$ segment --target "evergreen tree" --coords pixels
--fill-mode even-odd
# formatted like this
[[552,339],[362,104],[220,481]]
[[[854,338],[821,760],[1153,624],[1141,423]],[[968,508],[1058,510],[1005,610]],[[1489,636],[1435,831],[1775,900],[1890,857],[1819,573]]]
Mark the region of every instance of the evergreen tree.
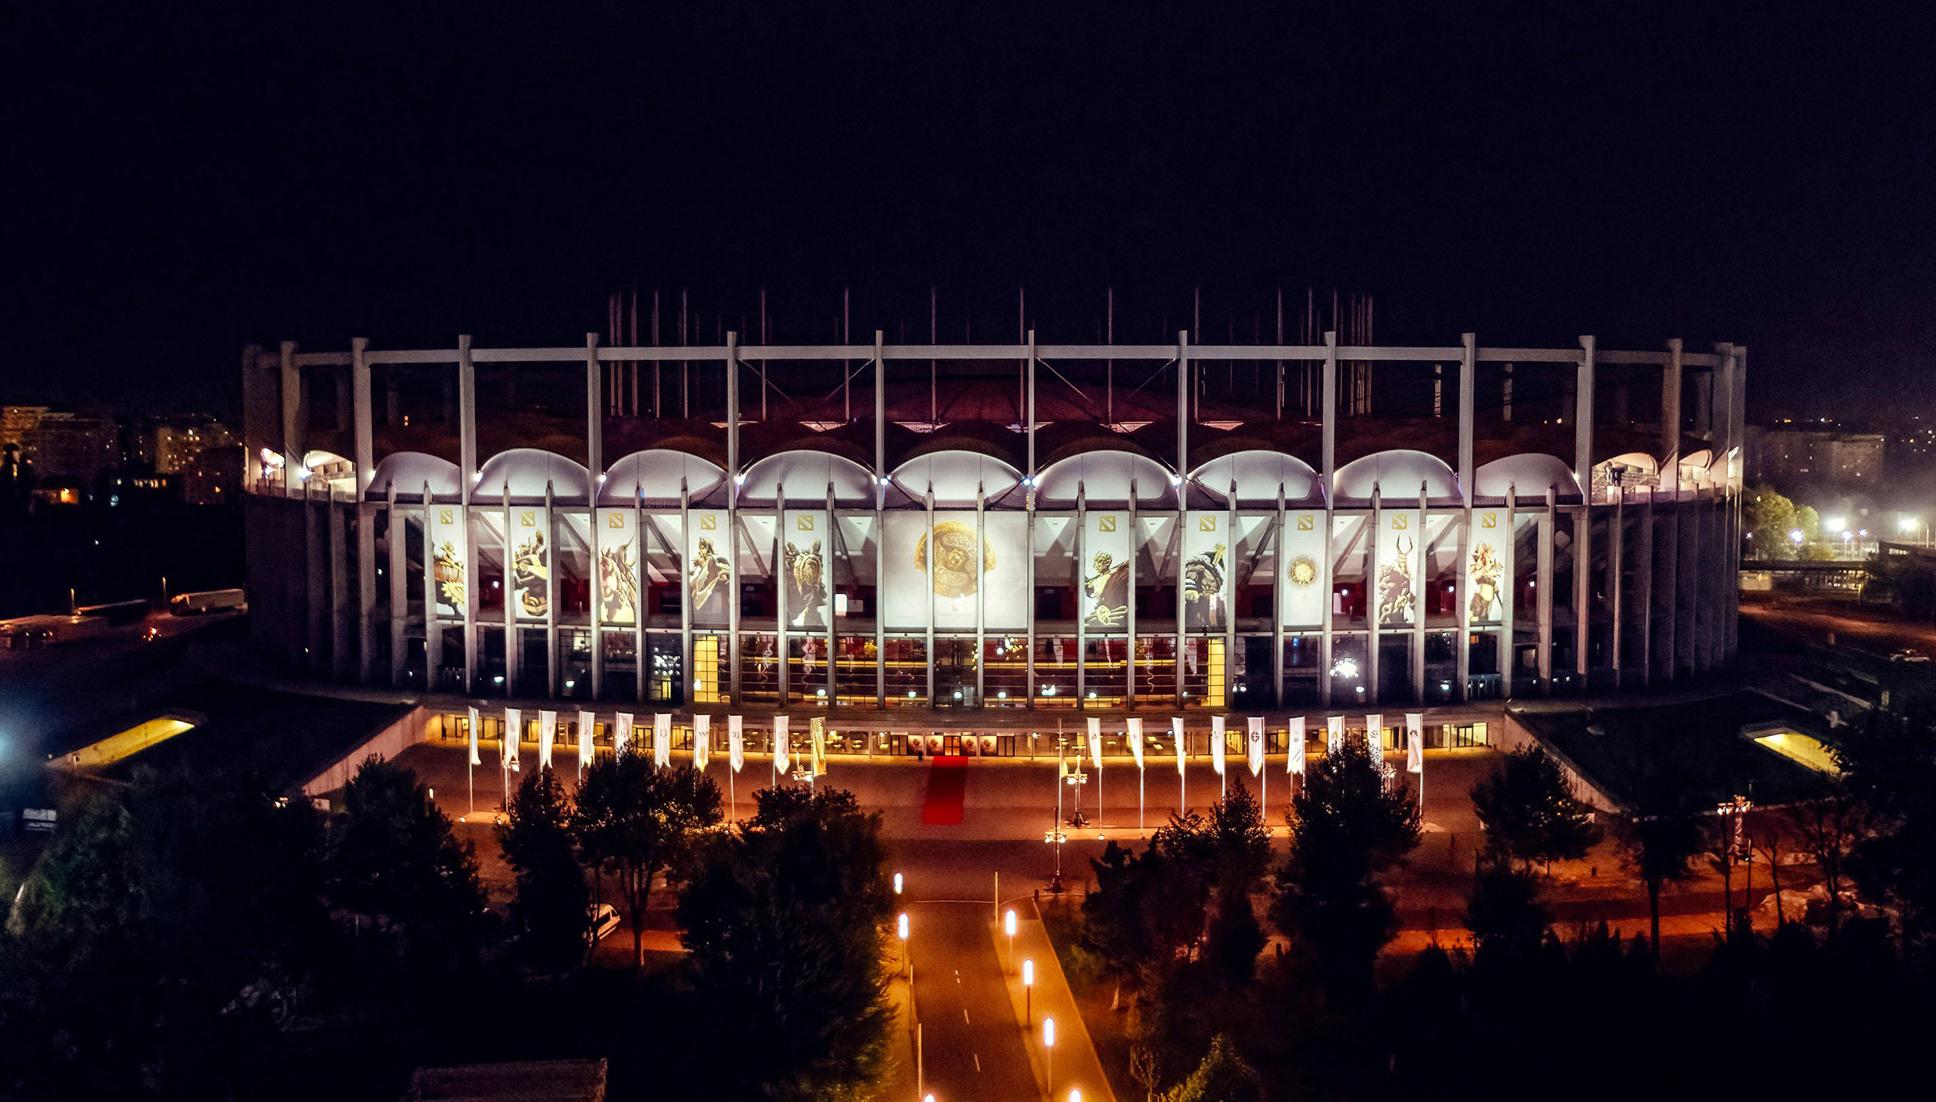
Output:
[[1265,1095],[1263,1081],[1255,1069],[1245,1061],[1227,1035],[1219,1034],[1212,1040],[1209,1050],[1199,1065],[1186,1080],[1164,1095],[1165,1102],[1263,1102]]
[[1469,794],[1485,832],[1487,848],[1524,865],[1584,857],[1603,835],[1590,809],[1577,799],[1560,763],[1536,745],[1506,754],[1492,773],[1473,786]]
[[544,967],[566,967],[585,957],[590,898],[584,871],[579,863],[571,830],[572,805],[552,769],[545,767],[522,780],[503,823],[497,829],[498,842],[516,877],[516,898],[510,910],[521,944],[532,961]]

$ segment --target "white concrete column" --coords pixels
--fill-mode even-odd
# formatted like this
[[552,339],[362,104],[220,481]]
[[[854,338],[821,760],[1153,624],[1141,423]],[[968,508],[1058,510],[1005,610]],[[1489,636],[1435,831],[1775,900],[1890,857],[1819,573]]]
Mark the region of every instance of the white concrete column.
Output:
[[374,471],[371,396],[371,369],[367,359],[367,339],[359,337],[351,341],[351,373],[356,476],[353,508],[356,519],[355,556],[357,571],[356,621],[357,625],[357,677],[367,683],[373,679],[374,615],[376,565],[374,559],[374,509],[366,502]]
[[407,639],[407,520],[398,506],[397,490],[394,483],[387,487],[384,513],[387,532],[390,650],[389,679],[391,686],[401,688],[405,680]]
[[1556,493],[1550,484],[1546,490],[1544,508],[1538,520],[1538,537],[1536,547],[1535,597],[1537,633],[1537,666],[1541,692],[1550,692],[1552,687],[1552,665],[1554,542],[1557,526]]
[[1589,685],[1593,556],[1591,510],[1595,407],[1594,403],[1596,342],[1593,336],[1581,336],[1582,353],[1577,367],[1575,422],[1575,453],[1574,474],[1582,496],[1582,505],[1574,525],[1575,564],[1572,599],[1575,609],[1575,668],[1583,687]]
[[[602,434],[604,414],[604,379],[598,356],[599,334],[587,331],[585,365],[588,492],[588,534],[589,578],[588,620],[591,644],[590,651],[591,696],[596,701],[603,694],[603,641],[600,592],[600,531],[598,504],[606,480],[602,448]],[[635,531],[635,546],[640,550],[640,571],[643,576],[643,534]],[[639,616],[643,617],[645,593],[641,590]],[[682,676],[689,678],[689,666],[682,663]],[[682,632],[682,641],[689,641],[689,633]]]
[[[1471,603],[1470,550],[1472,545],[1476,372],[1476,333],[1462,333],[1462,347],[1457,384],[1458,416],[1458,474],[1461,496],[1461,514],[1463,522],[1458,543],[1458,594],[1460,631],[1456,656],[1457,699],[1462,702],[1470,699]],[[1504,589],[1510,589],[1510,579],[1506,579]],[[1509,621],[1504,628],[1510,633]]]
[[302,373],[294,361],[297,348],[296,341],[282,341],[280,347],[279,378],[280,382],[281,434],[279,449],[284,457],[283,475],[285,492],[294,493],[303,490],[302,463],[305,447],[305,425],[307,413]]

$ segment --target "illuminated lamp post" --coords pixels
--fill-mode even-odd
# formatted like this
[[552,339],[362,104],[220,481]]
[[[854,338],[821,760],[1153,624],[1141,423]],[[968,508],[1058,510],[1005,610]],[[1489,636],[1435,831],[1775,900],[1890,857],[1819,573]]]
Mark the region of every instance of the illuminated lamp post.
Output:
[[1055,1040],[1055,1023],[1053,1017],[1045,1016],[1043,1030],[1043,1042],[1045,1057],[1045,1075],[1049,1094],[1053,1094],[1053,1068],[1052,1059]]
[[1013,961],[1014,941],[1017,930],[1017,919],[1016,912],[1011,908],[1005,912],[1003,920],[1003,928],[1008,940],[1009,946],[1008,961],[1012,967]]
[[1032,989],[1034,978],[1034,967],[1032,959],[1023,959],[1021,970],[1021,980],[1025,993],[1025,1029],[1032,1021]]

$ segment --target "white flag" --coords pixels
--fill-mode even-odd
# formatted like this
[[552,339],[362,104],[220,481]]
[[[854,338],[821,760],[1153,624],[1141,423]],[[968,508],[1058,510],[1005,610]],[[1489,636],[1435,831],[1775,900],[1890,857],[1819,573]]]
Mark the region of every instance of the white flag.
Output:
[[735,714],[728,717],[729,739],[729,760],[732,771],[738,774],[744,767],[744,747],[743,716]]
[[480,717],[478,708],[473,706],[468,709],[468,765],[475,766],[482,764],[479,747]]
[[656,713],[654,717],[653,732],[653,751],[655,766],[662,769],[669,767],[671,762],[672,716],[668,713]]
[[1298,716],[1289,721],[1287,733],[1288,746],[1287,773],[1295,775],[1304,775],[1306,763],[1306,717]]
[[523,731],[521,709],[507,708],[505,712],[504,733],[501,745],[501,766],[511,771],[518,771],[520,742]]
[[1100,726],[1100,717],[1088,717],[1088,740],[1090,755],[1097,769],[1101,768],[1102,736]]
[[1126,739],[1134,759],[1139,769],[1143,768],[1143,749],[1142,720],[1137,717],[1126,718]]
[[789,772],[789,726],[788,717],[783,715],[775,715],[772,721],[773,761],[775,770],[780,773]]
[[1225,775],[1226,739],[1226,717],[1220,715],[1211,717],[1212,733],[1211,742],[1213,771],[1220,777]]
[[1173,717],[1171,721],[1172,732],[1175,743],[1177,769],[1180,775],[1184,774],[1186,765],[1184,738],[1184,721],[1182,717]]
[[1423,713],[1405,713],[1407,739],[1407,771],[1414,774],[1422,774],[1424,766],[1423,755]]
[[1249,767],[1254,776],[1261,775],[1265,765],[1265,719],[1261,716],[1248,717],[1247,751]]
[[1382,758],[1383,748],[1383,715],[1374,713],[1366,715],[1366,743],[1373,759]]
[[1340,751],[1344,744],[1344,718],[1340,715],[1327,717],[1327,731],[1326,750],[1327,754],[1334,754]]
[[580,778],[594,760],[595,713],[580,709],[577,714],[577,742],[578,770]]
[[634,725],[634,714],[625,712],[615,712],[616,722],[614,732],[614,749],[615,757],[623,757],[627,752],[632,741]]
[[706,768],[710,753],[710,715],[696,713],[693,717],[693,763],[695,768],[702,771]]
[[539,746],[539,764],[541,769],[549,769],[552,765],[552,751],[556,733],[557,715],[556,710],[540,710],[540,726],[541,734]]

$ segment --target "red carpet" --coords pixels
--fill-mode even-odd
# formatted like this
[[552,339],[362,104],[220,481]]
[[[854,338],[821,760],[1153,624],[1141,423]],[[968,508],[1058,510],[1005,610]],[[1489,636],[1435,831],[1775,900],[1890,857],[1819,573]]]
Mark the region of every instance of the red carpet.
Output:
[[929,825],[959,825],[963,820],[964,795],[967,772],[964,757],[935,757],[929,770],[927,787],[922,812],[922,823]]

